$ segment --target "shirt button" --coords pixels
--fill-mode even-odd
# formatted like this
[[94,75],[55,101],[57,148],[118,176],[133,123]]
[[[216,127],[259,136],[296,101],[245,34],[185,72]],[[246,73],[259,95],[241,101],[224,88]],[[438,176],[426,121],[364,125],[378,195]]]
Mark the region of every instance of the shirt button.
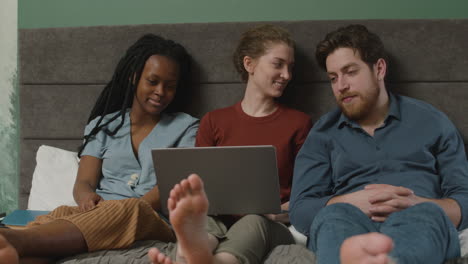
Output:
[[132,174],[130,178],[133,180],[137,180],[139,176],[137,175],[139,174]]
[[131,180],[129,181],[128,181],[127,185],[132,186],[134,183],[135,182]]

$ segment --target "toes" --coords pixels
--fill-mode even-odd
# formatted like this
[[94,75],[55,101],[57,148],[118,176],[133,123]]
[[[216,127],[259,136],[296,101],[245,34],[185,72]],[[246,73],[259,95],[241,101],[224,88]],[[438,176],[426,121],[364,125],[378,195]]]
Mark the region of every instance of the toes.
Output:
[[175,185],[172,190],[171,188],[171,190],[169,194],[169,198],[177,200],[176,197],[177,197],[175,189],[176,187]]
[[389,257],[385,254],[380,254],[374,257],[374,261],[373,262],[377,264],[387,264],[391,263]]
[[176,203],[184,197],[188,195],[191,195],[202,190],[203,190],[203,183],[200,177],[196,174],[191,174],[188,178],[183,180],[178,184],[176,184],[170,192],[170,193],[169,197],[173,199]]
[[175,199],[173,200],[177,201],[181,198],[182,188],[180,184],[176,184],[170,192],[170,198]]
[[158,256],[158,263],[165,264],[166,256],[161,253],[159,253]]
[[150,248],[148,252],[148,256],[151,262],[151,263],[156,264],[158,264],[158,257],[159,253],[160,253],[158,249],[154,248]]
[[190,186],[193,191],[199,191],[203,190],[203,182],[200,177],[196,174],[192,174],[188,177],[188,181],[190,184]]
[[168,203],[167,203],[169,211],[173,211],[176,207],[176,201],[174,199],[170,198],[168,198]]
[[371,233],[364,235],[360,241],[358,241],[363,249],[368,253],[372,255],[378,255],[384,253],[388,253],[392,250],[393,246],[393,244],[392,240],[388,236],[378,233]]
[[190,183],[187,179],[183,179],[185,180],[182,180],[180,184],[182,189],[182,192],[184,196],[186,195],[190,195],[192,192],[191,188]]
[[161,252],[156,248],[151,248],[148,252],[148,256],[152,264],[172,264],[172,262],[169,257],[168,257]]

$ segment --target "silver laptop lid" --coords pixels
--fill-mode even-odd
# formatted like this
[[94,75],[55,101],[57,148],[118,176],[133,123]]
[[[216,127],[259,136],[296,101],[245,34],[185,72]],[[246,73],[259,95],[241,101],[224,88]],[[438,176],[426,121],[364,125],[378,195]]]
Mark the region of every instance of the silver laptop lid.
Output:
[[224,214],[254,214],[281,213],[281,206],[278,173],[275,148],[271,146],[234,146],[230,147],[209,147],[152,149],[154,167],[160,194],[162,212],[168,215],[167,202],[171,188],[192,173],[197,173],[202,179],[210,203],[209,210],[209,215]]

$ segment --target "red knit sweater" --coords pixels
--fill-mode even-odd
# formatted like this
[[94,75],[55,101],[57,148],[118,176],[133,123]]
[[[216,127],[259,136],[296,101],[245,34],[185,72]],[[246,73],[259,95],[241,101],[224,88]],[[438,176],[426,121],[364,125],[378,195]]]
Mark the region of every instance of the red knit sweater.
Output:
[[246,114],[242,110],[240,102],[230,107],[215,110],[206,114],[201,121],[196,140],[196,146],[200,147],[213,146],[231,146],[254,145],[272,145],[276,147],[281,197],[282,203],[289,201],[290,195],[295,157],[305,140],[312,125],[310,117],[304,113],[287,107],[282,105],[273,113],[264,117],[253,117]]

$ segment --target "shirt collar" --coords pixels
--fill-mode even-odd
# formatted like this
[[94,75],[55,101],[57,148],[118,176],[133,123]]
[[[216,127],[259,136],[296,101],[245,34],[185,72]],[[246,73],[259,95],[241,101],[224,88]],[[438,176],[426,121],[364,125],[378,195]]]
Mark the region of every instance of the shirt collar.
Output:
[[392,117],[398,120],[401,120],[400,103],[400,102],[396,96],[393,93],[389,92],[388,92],[390,103],[389,111],[386,121],[391,117]]
[[[398,99],[393,93],[389,92],[388,93],[390,104],[388,114],[385,120],[386,124],[390,117],[394,118],[398,120],[402,120],[401,119],[400,105]],[[337,124],[338,124],[338,128],[341,129],[344,125],[348,125],[351,127],[360,127],[358,123],[353,120],[350,119],[345,115],[341,112],[341,114]]]

